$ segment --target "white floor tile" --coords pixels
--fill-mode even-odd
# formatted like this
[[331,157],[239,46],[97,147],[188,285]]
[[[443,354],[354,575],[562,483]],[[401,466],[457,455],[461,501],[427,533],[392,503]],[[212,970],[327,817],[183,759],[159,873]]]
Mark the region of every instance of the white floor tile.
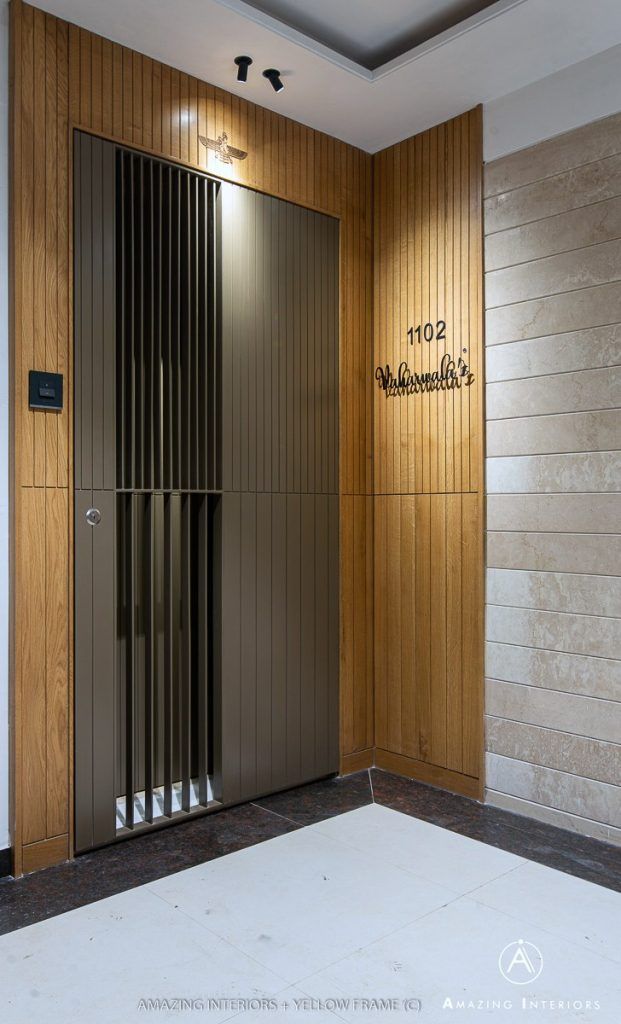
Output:
[[[15,1024],[132,1024],[136,1021],[199,1020],[214,1024],[232,1020],[242,1024],[334,1024],[338,1021],[396,1023],[496,1020],[619,1024],[621,1000],[621,895],[519,859],[388,809],[367,807],[0,937],[0,1021]],[[497,969],[501,949],[520,938],[539,946],[545,963],[540,978],[523,987],[510,984]],[[377,1008],[381,1000],[422,1000],[422,1013],[401,1002],[398,1009]],[[141,1000],[170,1000],[169,1007],[145,1011]],[[521,998],[558,1002],[522,1010]],[[194,1009],[180,1009],[176,999],[194,1000]],[[457,1000],[473,1000],[476,1008],[457,1009]],[[468,897],[455,894],[484,880]],[[217,1007],[205,1010],[209,1000],[219,1000]],[[367,1010],[354,1000],[371,1000]]]
[[[349,1022],[383,1022],[419,1021],[429,1024],[450,1021],[469,1022],[484,1020],[555,1022],[579,1021],[591,1024],[618,1024],[621,1001],[621,977],[616,965],[532,926],[521,923],[466,896],[297,984],[299,988],[330,1006],[337,1005],[339,1015]],[[541,977],[526,985],[513,984],[503,978],[497,964],[504,946],[521,938],[536,945],[544,956]],[[577,1001],[576,1008],[551,1009],[547,1004],[526,1012],[521,1005],[521,999]],[[390,1011],[366,1010],[359,1005],[362,1000],[397,1000],[404,1009]],[[421,1002],[421,1013],[413,1013],[402,1002],[418,998]],[[467,1004],[463,1010],[455,1007],[459,999]]]
[[462,895],[526,862],[522,858],[469,838],[382,806],[374,804],[351,811],[315,825],[314,829],[371,856],[379,858]]
[[451,891],[418,878],[379,859],[374,859],[307,828],[153,883],[150,889],[292,983],[415,919],[455,898]]
[[[116,1022],[178,1019],[179,1013],[147,1012],[140,1008],[140,999],[270,996],[286,987],[283,980],[165,903],[144,886],[0,937],[0,989],[3,1003],[0,1018],[8,1024],[112,1024]],[[234,1011],[225,1006],[219,1011],[200,1015],[211,1024],[228,1019]]]
[[472,894],[472,898],[488,906],[495,907],[540,927],[571,942],[621,963],[621,894],[583,880],[531,862],[527,862],[514,872],[487,884]]
[[292,986],[270,999],[265,1001],[267,1005],[257,1008],[250,1008],[231,1018],[230,1024],[336,1024],[341,1019],[329,1010],[315,1009],[314,1000],[298,988]]

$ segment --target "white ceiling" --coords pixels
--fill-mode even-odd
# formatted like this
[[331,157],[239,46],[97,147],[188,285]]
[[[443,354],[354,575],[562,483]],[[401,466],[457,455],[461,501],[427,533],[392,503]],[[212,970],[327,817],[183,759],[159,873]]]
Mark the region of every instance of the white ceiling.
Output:
[[316,0],[308,4],[296,0],[245,0],[249,5],[277,19],[369,69],[374,69],[485,8],[491,6],[496,0],[380,0]]
[[[483,102],[491,101],[621,42],[621,2],[609,0],[502,0],[373,71],[241,0],[45,0],[35,0],[40,7],[187,72],[360,147],[372,153]],[[394,13],[402,0],[314,0],[325,26],[330,6],[334,9],[333,33],[343,30],[345,9],[354,10],[357,23],[353,46],[371,46],[375,33],[383,45],[395,39]],[[233,57],[244,52],[254,58],[247,86],[236,85]],[[265,67],[281,68],[286,88],[277,95],[259,73]],[[277,0],[282,4],[308,10],[310,0]],[[418,13],[430,10],[425,0],[418,7]],[[385,20],[378,21],[378,11],[385,12]]]

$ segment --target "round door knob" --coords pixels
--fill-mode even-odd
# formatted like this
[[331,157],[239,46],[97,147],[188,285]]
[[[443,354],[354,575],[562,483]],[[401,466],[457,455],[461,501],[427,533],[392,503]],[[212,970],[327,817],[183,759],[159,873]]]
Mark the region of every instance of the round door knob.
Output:
[[99,524],[101,520],[101,513],[99,509],[95,508],[89,508],[86,513],[86,518],[88,525],[95,526]]

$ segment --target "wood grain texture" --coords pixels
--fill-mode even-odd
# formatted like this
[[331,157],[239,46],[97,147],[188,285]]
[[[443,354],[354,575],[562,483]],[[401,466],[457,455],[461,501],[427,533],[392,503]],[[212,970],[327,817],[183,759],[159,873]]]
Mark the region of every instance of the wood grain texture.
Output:
[[[69,562],[73,546],[73,443],[72,128],[79,128],[331,215],[340,219],[339,460],[340,544],[340,751],[343,765],[361,763],[376,743],[406,766],[431,765],[449,787],[460,777],[477,780],[481,774],[482,496],[481,111],[471,112],[374,157],[15,0],[11,3],[12,416],[14,432],[12,701],[14,868],[21,873],[23,845],[38,843],[37,866],[58,855],[56,837],[67,828],[72,850],[73,576]],[[387,400],[373,385],[373,366],[407,357],[418,372],[432,372],[437,354],[435,345],[407,346],[406,327],[441,317],[449,325],[448,352],[466,347],[476,382],[467,390]],[[65,375],[65,409],[58,415],[27,410],[27,371],[36,365]],[[225,130],[232,145],[248,150],[248,159],[227,166],[199,142],[200,135],[215,139]]]
[[[14,869],[21,873],[23,844],[40,843],[36,867],[58,858],[55,837],[67,828],[72,850],[72,686],[73,576],[70,560],[73,544],[73,455],[72,128],[80,128],[340,218],[340,376],[339,411],[341,571],[341,754],[365,750],[373,743],[372,393],[368,383],[372,360],[372,157],[360,151],[26,5],[16,0],[11,4],[11,268],[12,414],[15,444],[12,478],[15,485],[12,554],[14,606],[12,649],[13,809]],[[65,374],[65,407],[61,414],[29,412],[27,398],[28,370],[35,367]],[[231,144],[248,151],[248,159],[228,166],[199,142],[200,134],[215,139],[225,130]]]
[[25,845],[23,849],[23,873],[29,873],[56,864],[61,863],[70,857],[69,834],[62,834],[41,841],[37,843]]
[[368,749],[345,755],[341,758],[340,767],[340,774],[343,775],[355,773],[373,767],[375,763],[375,752],[373,748]]
[[[469,387],[428,391],[393,397],[374,385],[375,742],[376,764],[470,795],[480,795],[483,758],[483,439],[482,177],[481,112],[479,108],[374,156],[374,366],[389,367],[395,375],[403,361],[419,376],[439,369],[444,354],[465,359],[475,377]],[[408,342],[408,328],[444,320],[447,340]]]
[[481,794],[481,788],[479,779],[433,765],[427,762],[411,758],[401,754],[376,748],[375,753],[375,767],[437,787],[450,790],[461,795],[480,800]]

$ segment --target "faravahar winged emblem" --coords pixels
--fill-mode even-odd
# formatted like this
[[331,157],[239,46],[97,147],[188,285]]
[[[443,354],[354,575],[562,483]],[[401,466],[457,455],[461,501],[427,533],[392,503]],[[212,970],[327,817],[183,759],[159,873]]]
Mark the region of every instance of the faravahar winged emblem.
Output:
[[216,139],[210,139],[199,134],[199,140],[206,148],[214,151],[219,159],[225,163],[232,164],[233,160],[243,160],[247,158],[247,153],[228,144],[228,136],[225,131]]

